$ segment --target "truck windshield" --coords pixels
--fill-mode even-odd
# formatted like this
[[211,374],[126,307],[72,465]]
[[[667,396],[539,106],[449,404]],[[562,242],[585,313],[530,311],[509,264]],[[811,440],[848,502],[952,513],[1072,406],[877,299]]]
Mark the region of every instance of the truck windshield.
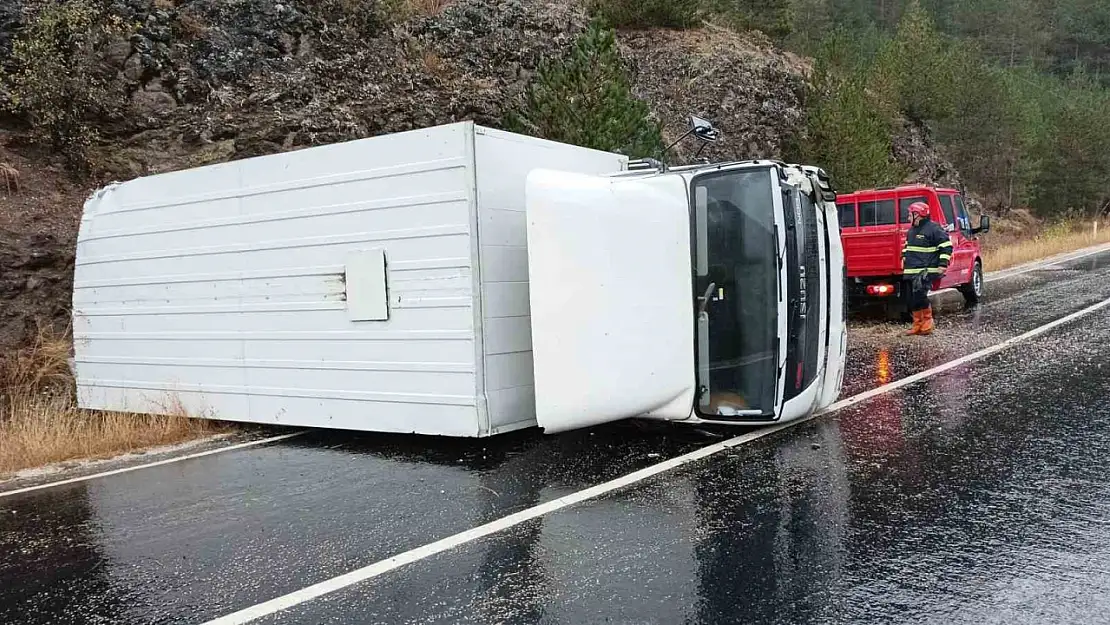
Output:
[[765,417],[774,413],[776,382],[778,260],[776,256],[773,196],[776,187],[770,167],[729,171],[702,175],[693,180],[692,229],[696,289],[698,382],[700,391],[697,409],[702,418],[719,419]]

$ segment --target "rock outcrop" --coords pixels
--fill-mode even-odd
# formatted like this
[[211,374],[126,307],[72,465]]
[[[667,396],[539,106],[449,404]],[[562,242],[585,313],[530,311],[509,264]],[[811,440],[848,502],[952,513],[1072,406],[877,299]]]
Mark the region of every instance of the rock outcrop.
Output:
[[70,182],[63,171],[44,166],[37,159],[20,156],[6,149],[7,135],[0,131],[0,159],[18,179],[19,191],[0,184],[0,352],[5,352],[27,339],[42,324],[61,330],[68,325],[71,297],[75,234],[79,222],[82,191]]
[[[92,156],[103,179],[121,179],[461,120],[498,126],[521,97],[542,60],[562,57],[588,25],[588,17],[577,0],[429,0],[413,4],[425,12],[396,22],[380,12],[382,6],[399,4],[329,0],[109,0],[110,11],[138,27],[132,37],[110,44],[103,56],[130,105],[103,125]],[[617,38],[633,78],[633,91],[650,105],[669,142],[683,134],[690,113],[714,120],[725,138],[701,154],[713,160],[780,157],[801,128],[807,60],[778,50],[759,34],[743,35],[709,25],[686,31],[621,32]],[[64,324],[67,315],[76,229],[86,189],[73,187],[43,159],[0,151],[0,162],[15,159],[19,169],[33,173],[35,191],[8,197],[0,188],[0,350],[23,340],[37,319]],[[923,178],[951,181],[955,171],[935,153],[921,129],[908,128],[895,150]],[[22,0],[0,0],[0,67],[22,20]],[[669,157],[678,162],[690,161],[696,142],[681,142]],[[18,144],[17,131],[6,144]]]
[[895,159],[909,168],[910,172],[905,181],[909,183],[923,183],[936,184],[956,188],[962,188],[962,180],[956,167],[947,159],[931,137],[927,128],[909,121],[905,121],[901,131],[894,136],[893,153]]
[[[634,71],[634,92],[649,103],[665,130],[665,138],[673,142],[687,130],[687,120],[691,113],[710,120],[722,131],[722,140],[706,147],[700,155],[713,161],[736,159],[779,158],[802,124],[805,61],[793,55],[778,51],[755,35],[739,35],[727,30],[709,26],[701,29],[688,31],[623,32],[620,38],[624,54]],[[682,142],[669,157],[688,162],[700,146],[697,142]]]

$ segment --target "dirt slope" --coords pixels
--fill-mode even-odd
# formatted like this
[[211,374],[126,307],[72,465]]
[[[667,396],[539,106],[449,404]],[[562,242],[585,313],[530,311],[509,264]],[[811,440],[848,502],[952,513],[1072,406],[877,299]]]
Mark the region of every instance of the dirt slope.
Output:
[[64,172],[44,165],[40,159],[25,157],[4,147],[9,135],[0,131],[0,163],[9,165],[18,175],[19,190],[10,192],[5,185],[0,185],[0,350],[6,351],[30,335],[39,321],[65,328],[67,323],[72,282],[73,247],[80,215],[79,208],[85,194]]
[[[497,126],[524,90],[542,59],[562,56],[588,24],[587,16],[574,0],[466,0],[418,3],[426,13],[389,27],[351,8],[363,5],[342,0],[293,0],[277,3],[260,0],[113,0],[114,11],[143,26],[135,37],[113,45],[103,58],[129,96],[128,109],[99,128],[104,139],[93,153],[100,180],[120,179],[466,119]],[[623,32],[618,37],[634,79],[634,91],[650,104],[668,137],[677,137],[691,112],[716,121],[726,136],[704,154],[713,159],[778,157],[801,125],[806,60],[774,49],[765,39],[708,26],[694,31]],[[66,323],[76,229],[86,188],[71,182],[42,155],[17,148],[21,128],[1,123],[0,162],[9,162],[23,174],[24,191],[0,197],[0,350],[23,341],[38,319]],[[910,134],[901,155],[925,178],[946,167],[928,146],[927,137]],[[12,0],[0,0],[0,56],[18,27]],[[680,145],[679,158],[689,156]]]

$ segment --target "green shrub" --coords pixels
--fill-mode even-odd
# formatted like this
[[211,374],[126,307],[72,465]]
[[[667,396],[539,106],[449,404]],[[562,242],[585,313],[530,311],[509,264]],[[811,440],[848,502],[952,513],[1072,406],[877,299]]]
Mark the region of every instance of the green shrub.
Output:
[[700,0],[588,0],[587,6],[591,15],[617,28],[649,28],[653,27],[674,28],[687,28],[698,23],[701,4]]
[[25,9],[25,25],[12,45],[11,62],[14,70],[0,77],[0,87],[6,93],[2,103],[9,112],[22,118],[30,125],[32,138],[37,142],[52,147],[66,159],[67,164],[76,169],[87,167],[87,150],[96,138],[95,124],[100,120],[118,114],[123,104],[123,90],[114,78],[114,70],[102,68],[101,62],[105,49],[113,42],[126,38],[131,32],[120,19],[106,14],[90,0],[72,0],[65,3],[44,2],[28,3]]
[[509,114],[505,125],[512,130],[548,139],[601,150],[621,152],[631,157],[657,156],[663,147],[659,125],[651,119],[650,107],[633,95],[629,77],[623,65],[613,32],[595,21],[578,40],[566,58],[543,64],[525,93],[521,107]]
[[728,26],[737,30],[758,30],[773,38],[782,39],[790,35],[796,22],[794,0],[705,0],[705,10],[716,15]]
[[853,67],[844,66],[846,59],[854,58],[851,51],[855,44],[847,34],[840,34],[829,39],[818,54],[807,97],[804,130],[793,149],[792,159],[817,164],[828,170],[841,189],[857,189],[894,184],[900,181],[906,172],[892,159],[892,133],[896,111],[885,101],[875,95],[883,90],[865,64]]
[[[901,116],[927,126],[974,195],[990,208],[1032,208],[1043,218],[1056,219],[1089,215],[1110,208],[1110,93],[1105,72],[1096,71],[1108,58],[1105,47],[1073,45],[1081,40],[1090,44],[1108,40],[1098,28],[1101,10],[1088,0],[1063,0],[1055,10],[1045,11],[1038,0],[956,2],[935,0],[875,3],[862,0],[792,0],[797,18],[791,40],[818,56],[813,88],[807,101],[806,127],[796,151],[830,168],[844,189],[898,181],[897,171],[888,158],[892,130]],[[1067,66],[1079,68],[1072,77],[1061,76],[1061,52],[1066,50]],[[830,36],[829,24],[847,29]]]

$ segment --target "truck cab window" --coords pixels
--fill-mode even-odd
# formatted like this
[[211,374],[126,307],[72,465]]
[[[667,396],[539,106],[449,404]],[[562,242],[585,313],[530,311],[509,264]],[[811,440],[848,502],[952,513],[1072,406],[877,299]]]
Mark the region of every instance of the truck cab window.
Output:
[[940,203],[945,221],[945,225],[953,225],[956,223],[952,200],[952,195],[942,194],[939,197]]
[[777,348],[778,261],[775,247],[774,202],[775,183],[770,169],[756,169],[705,175],[694,180],[693,248],[695,252],[695,294],[698,299],[697,335],[698,383],[703,390],[698,403],[698,411],[708,417],[739,417],[769,413],[774,410]]
[[867,226],[893,225],[896,223],[895,216],[895,204],[894,200],[882,200],[880,201],[874,201],[860,202],[859,207],[859,226]]
[[971,222],[961,195],[955,195],[955,200],[956,214],[958,226],[965,237],[970,238],[974,236],[972,229]]
[[916,197],[910,197],[899,199],[899,223],[906,224],[912,223],[909,214],[909,206],[915,203],[920,202],[928,204],[929,202],[927,197],[923,196]]
[[843,228],[852,228],[857,226],[856,205],[854,204],[838,204],[838,208],[840,227]]

